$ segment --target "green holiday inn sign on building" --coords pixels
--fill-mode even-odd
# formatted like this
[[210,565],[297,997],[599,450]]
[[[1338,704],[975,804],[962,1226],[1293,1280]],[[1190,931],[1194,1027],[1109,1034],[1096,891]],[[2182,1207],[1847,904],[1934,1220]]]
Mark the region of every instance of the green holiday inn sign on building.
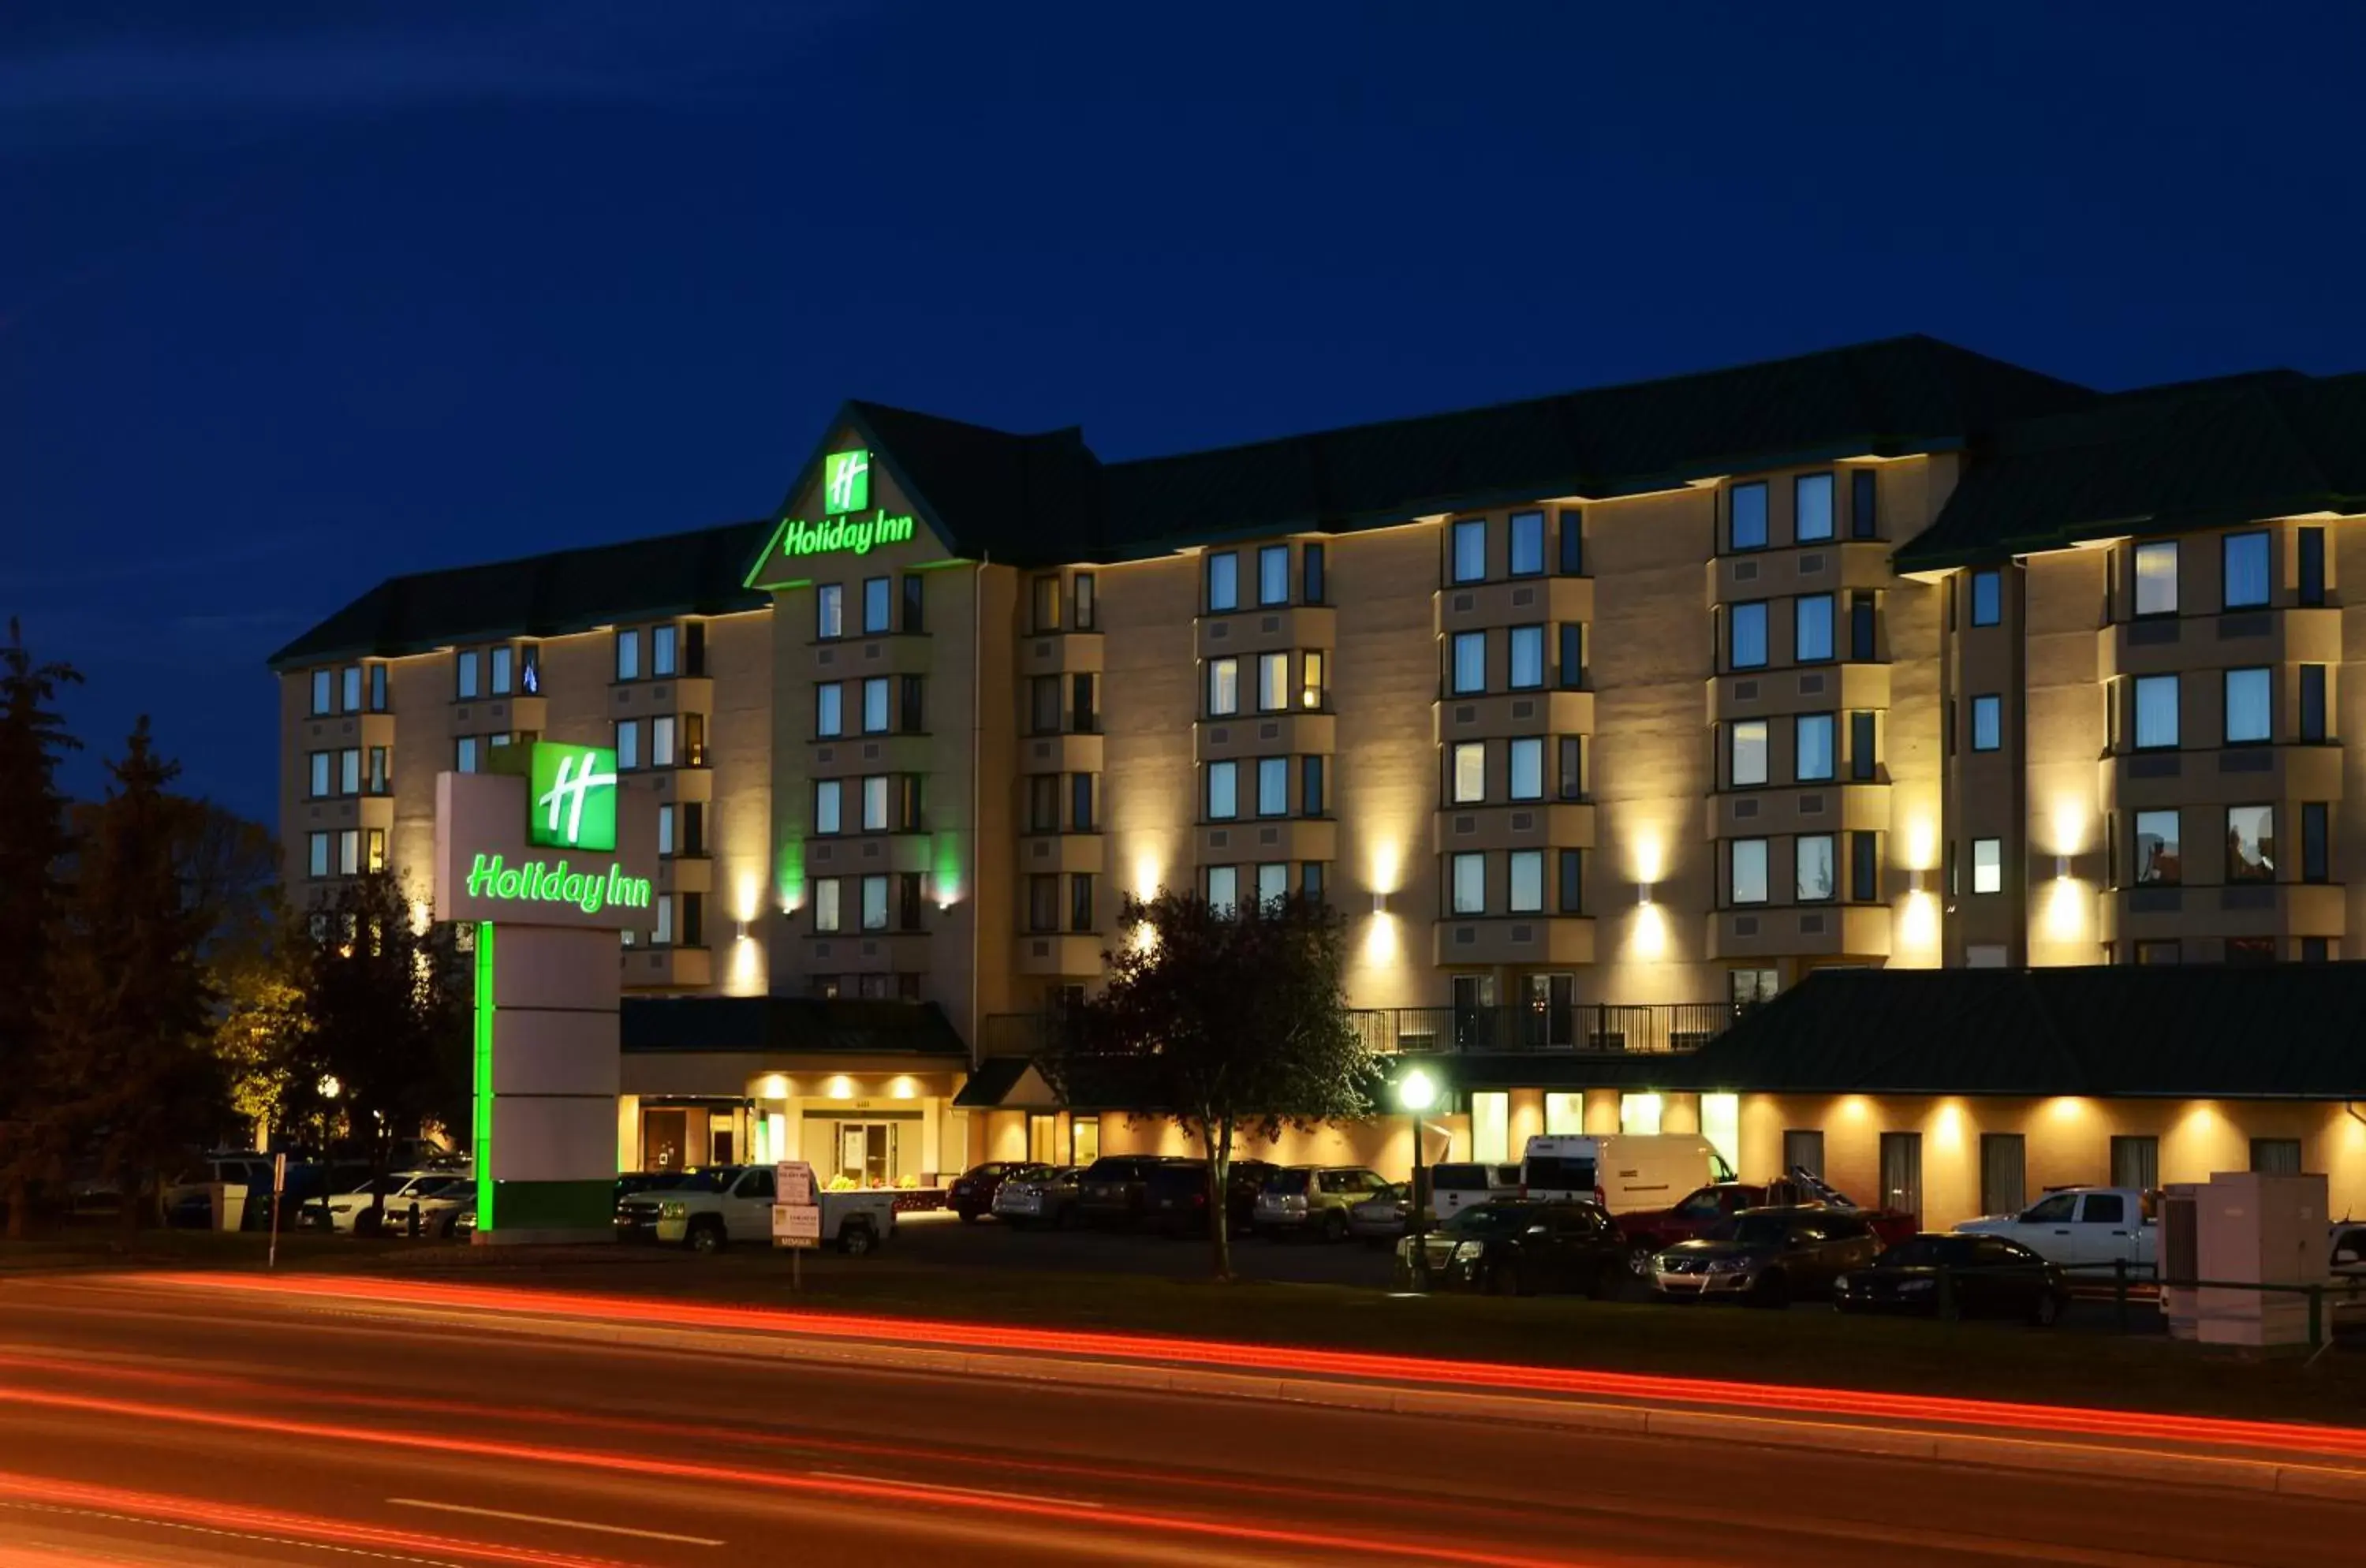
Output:
[[[526,840],[532,846],[613,855],[616,845],[618,774],[614,749],[538,741],[524,747],[501,749],[527,752],[523,770],[528,777]],[[646,908],[651,904],[651,881],[625,874],[619,862],[580,863],[532,860],[512,866],[501,853],[476,852],[467,880],[468,896],[524,903],[569,903],[592,915],[604,908]],[[516,764],[496,753],[497,764],[506,771]]]
[[822,475],[823,521],[783,517],[749,580],[749,587],[772,586],[771,569],[775,559],[843,554],[862,557],[875,547],[907,542],[915,536],[915,518],[909,514],[890,515],[871,504],[872,452],[862,448],[826,454]]

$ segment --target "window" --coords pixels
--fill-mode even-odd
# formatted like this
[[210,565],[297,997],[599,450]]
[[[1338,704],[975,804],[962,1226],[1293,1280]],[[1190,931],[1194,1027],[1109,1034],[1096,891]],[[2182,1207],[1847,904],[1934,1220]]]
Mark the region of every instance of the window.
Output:
[[2002,868],[2001,840],[1998,838],[1977,838],[1973,840],[1973,869],[1972,892],[1976,895],[1995,894],[2002,892]]
[[675,740],[677,723],[675,716],[654,716],[650,721],[650,765],[654,767],[671,767],[675,761]]
[[1450,858],[1450,910],[1454,915],[1480,915],[1485,913],[1485,856],[1479,853],[1459,853]]
[[[673,802],[660,803],[658,818],[658,845],[660,857],[672,857],[676,852],[676,835],[677,807]],[[819,816],[818,802],[819,787],[817,784],[817,819]]]
[[1301,656],[1301,704],[1308,711],[1319,711],[1324,705],[1327,695],[1325,655],[1320,650],[1306,650]]
[[1734,604],[1729,612],[1729,662],[1734,669],[1763,668],[1768,662],[1767,637],[1767,607],[1764,602]]
[[472,700],[479,696],[479,655],[475,649],[459,651],[456,660],[456,697],[459,700]]
[[872,874],[861,878],[861,915],[862,930],[868,931],[885,931],[889,924],[889,878],[884,874]]
[[2324,883],[2329,880],[2329,808],[2327,803],[2304,803],[2301,807],[2303,843],[2301,879],[2308,883]]
[[1237,658],[1224,657],[1208,660],[1208,711],[1211,716],[1228,716],[1239,713],[1238,662]]
[[1558,867],[1558,909],[1564,914],[1583,914],[1583,850],[1568,848],[1557,851]]
[[2223,607],[2227,610],[2267,606],[2270,601],[2270,537],[2264,530],[2225,535],[2222,540]]
[[816,637],[822,640],[835,639],[843,636],[843,587],[839,584],[823,584],[817,589],[816,610]]
[[1287,863],[1268,863],[1258,865],[1256,870],[1256,902],[1261,910],[1287,897],[1289,890],[1289,867]]
[[2298,1176],[2303,1172],[2302,1141],[2296,1138],[2254,1137],[2249,1140],[2249,1170],[2263,1174]]
[[2305,936],[2301,939],[2301,961],[2304,963],[2325,963],[2330,961],[2331,954],[2329,939],[2320,936]]
[[1880,898],[1879,834],[1874,831],[1858,831],[1851,835],[1851,899],[1859,902],[1877,902]]
[[1513,626],[1509,631],[1509,686],[1515,690],[1538,688],[1544,684],[1544,628],[1539,626]]
[[[480,742],[478,737],[459,737],[455,743],[455,770],[464,773],[474,773],[479,770]],[[625,761],[626,747],[620,726],[618,750],[620,767],[634,766],[637,763]]]
[[2180,964],[2181,955],[2180,944],[2176,939],[2153,941],[2140,941],[2135,943],[2134,961],[2139,966],[2176,965]]
[[1851,536],[1858,539],[1873,539],[1878,536],[1877,477],[1873,469],[1862,468],[1851,472]]
[[2001,697],[1997,694],[1980,694],[1973,697],[1971,703],[1971,750],[1977,752],[1999,750],[2001,743]]
[[1860,781],[1873,781],[1876,776],[1878,762],[1876,715],[1868,710],[1850,714],[1850,752],[1851,778]]
[[1238,902],[1238,868],[1231,866],[1209,867],[1206,874],[1207,901],[1211,910],[1220,915],[1229,914],[1236,909]]
[[681,805],[679,812],[680,821],[677,852],[689,857],[701,857],[704,855],[703,827],[704,804],[697,802],[687,802]]
[[513,688],[514,652],[509,646],[497,646],[490,650],[490,694],[494,695],[509,694]]
[[1069,931],[1076,933],[1087,933],[1095,930],[1095,877],[1090,874],[1073,874],[1069,879]]
[[388,794],[389,786],[389,748],[383,746],[375,746],[368,749],[367,793],[376,795]]
[[1449,787],[1450,805],[1478,804],[1485,799],[1485,748],[1482,742],[1456,742],[1450,750]]
[[1767,489],[1763,480],[1733,484],[1729,490],[1729,549],[1739,552],[1764,548],[1767,543]]
[[2176,886],[2181,881],[2181,855],[2180,840],[2180,815],[2175,809],[2135,812],[2132,856],[2137,886]]
[[332,795],[332,753],[324,750],[310,753],[309,759],[310,776],[308,794],[314,798],[325,798]]
[[2140,544],[2134,551],[2135,590],[2135,615],[2141,616],[2174,615],[2179,609],[2178,586],[2179,547],[2175,540]]
[[1507,746],[1507,793],[1510,799],[1516,801],[1535,801],[1543,799],[1544,743],[1541,738],[1514,738]]
[[2225,672],[2225,744],[2229,745],[2261,743],[2270,740],[2272,703],[2270,671],[2264,668],[2230,670]]
[[1256,761],[1256,811],[1260,817],[1279,817],[1288,815],[1290,804],[1288,759],[1283,757],[1262,758]]
[[1829,660],[1833,657],[1833,600],[1831,594],[1802,595],[1795,603],[1795,660],[1801,663]]
[[328,715],[333,711],[334,689],[334,674],[331,670],[323,668],[312,671],[310,711],[314,716]]
[[2226,880],[2231,883],[2267,883],[2275,881],[2273,818],[2273,807],[2265,805],[2230,807],[2226,812]]
[[1545,517],[1542,512],[1514,513],[1509,519],[1510,548],[1509,573],[1513,576],[1541,575],[1545,569]]
[[1098,729],[1096,677],[1087,671],[1072,674],[1070,683],[1070,728],[1075,734],[1094,734]]
[[1983,1134],[1980,1139],[1981,1213],[1992,1214],[2019,1213],[2027,1203],[2025,1138],[2021,1134]]
[[1057,733],[1061,723],[1061,693],[1059,677],[1055,675],[1038,675],[1030,679],[1030,723],[1031,732],[1037,734]]
[[1258,552],[1258,603],[1262,607],[1289,604],[1289,547],[1285,545],[1261,547]]
[[1211,614],[1235,611],[1239,606],[1238,585],[1238,558],[1234,552],[1224,551],[1211,553],[1207,559],[1207,607]]
[[1508,857],[1508,911],[1514,913],[1538,913],[1544,908],[1544,857],[1542,850],[1513,851]]
[[889,728],[890,682],[885,676],[866,678],[862,684],[862,721],[863,732],[869,734],[886,733]]
[[617,720],[614,728],[614,746],[617,755],[617,764],[620,769],[636,769],[641,766],[641,721],[637,719]]
[[1325,815],[1326,801],[1325,782],[1325,759],[1320,755],[1308,755],[1301,759],[1301,814],[1309,818],[1320,818]]
[[1207,816],[1212,820],[1230,820],[1238,816],[1237,763],[1230,760],[1207,763]]
[[1765,719],[1734,721],[1729,727],[1729,784],[1736,788],[1766,784],[1769,775],[1769,724]]
[[902,629],[907,634],[918,634],[925,631],[925,579],[918,573],[906,573],[899,579],[902,605]]
[[1881,1177],[1882,1202],[1890,1209],[1920,1218],[1922,1209],[1921,1159],[1921,1136],[1913,1133],[1884,1133],[1879,1135],[1878,1153]]
[[1478,582],[1485,578],[1485,523],[1481,518],[1456,522],[1451,528],[1451,581],[1456,583]]
[[[1786,1130],[1783,1135],[1783,1169],[1786,1172],[1799,1168],[1820,1179],[1824,1170],[1824,1134],[1819,1130]],[[1765,973],[1771,976],[1771,972],[1751,971],[1737,971],[1736,975]]]
[[1582,511],[1571,510],[1559,513],[1559,552],[1558,570],[1561,575],[1582,575],[1583,570],[1583,534]]
[[1832,835],[1802,835],[1795,840],[1795,898],[1802,902],[1830,901],[1833,897],[1836,888],[1835,873],[1835,842]]
[[310,832],[308,840],[308,874],[313,877],[324,877],[330,874],[331,860],[331,836],[325,831]]
[[1829,473],[1797,476],[1794,481],[1795,502],[1795,538],[1797,543],[1808,543],[1831,539],[1834,536],[1834,478]]
[[818,737],[830,738],[843,734],[842,683],[832,682],[817,685],[817,709],[816,732]]
[[1257,654],[1256,681],[1256,704],[1259,712],[1278,712],[1287,707],[1289,699],[1289,654],[1280,652]]
[[1767,901],[1769,895],[1768,864],[1768,841],[1763,839],[1733,840],[1729,851],[1729,900],[1735,905],[1760,904]]
[[1582,800],[1585,794],[1585,776],[1583,758],[1583,739],[1581,735],[1559,738],[1558,791],[1560,798],[1565,800]]
[[347,795],[358,795],[361,791],[361,766],[362,753],[358,748],[344,749],[339,755],[339,793]]
[[355,875],[361,869],[360,850],[360,837],[358,829],[347,829],[338,833],[339,872],[342,875]]
[[831,933],[841,930],[840,883],[837,878],[821,878],[814,884],[814,901],[815,931],[821,933]]
[[2140,676],[2135,682],[2136,750],[2164,750],[2176,748],[2180,742],[2179,709],[2180,698],[2178,675]]
[[1850,659],[1858,662],[1871,662],[1876,659],[1876,595],[1868,591],[1851,592],[1849,604],[1850,622]]
[[1799,715],[1795,721],[1795,774],[1799,783],[1832,781],[1836,773],[1833,715]]
[[2322,742],[2327,739],[2327,667],[2320,664],[2305,664],[2299,667],[2298,734],[2303,742]]
[[2111,1185],[2147,1192],[2158,1187],[2158,1138],[2151,1135],[2114,1135],[2110,1140]]
[[1483,632],[1455,633],[1451,645],[1451,690],[1454,694],[1476,694],[1485,691],[1485,637]]
[[[368,705],[371,712],[386,712],[388,707],[388,682],[387,667],[383,664],[368,665]],[[534,665],[534,653],[530,649],[527,653],[527,665],[530,677]],[[527,689],[531,693],[537,689],[530,678]]]
[[1059,831],[1058,776],[1047,773],[1028,776],[1028,818],[1030,832],[1053,833]]
[[366,830],[364,868],[370,873],[377,873],[386,870],[386,830],[381,829],[373,828]]
[[1976,627],[2000,625],[2001,617],[2001,572],[1995,568],[1974,571],[1971,578],[1971,608],[1970,624]]
[[864,580],[862,586],[862,632],[867,635],[884,633],[892,630],[892,579],[882,576]]
[[[924,731],[924,678],[918,675],[909,674],[896,677],[897,701],[897,728],[900,733],[916,734]],[[696,716],[690,716],[693,723],[699,722]]]
[[1051,931],[1057,929],[1059,907],[1059,879],[1056,874],[1038,874],[1028,877],[1028,929],[1032,931]]
[[1325,602],[1325,547],[1321,543],[1310,543],[1302,547],[1301,557],[1301,589],[1302,604],[1318,606]]
[[2325,530],[2321,527],[2311,526],[2296,529],[2297,562],[2297,600],[2302,606],[2321,606],[2325,601]]
[[888,779],[884,775],[872,775],[861,780],[862,828],[864,832],[880,832],[887,830],[889,824],[889,798]]
[[1558,683],[1562,690],[1582,689],[1584,682],[1584,628],[1582,623],[1564,623],[1560,626]]
[[677,674],[677,628],[671,625],[659,625],[650,629],[651,674],[657,677],[670,677]]

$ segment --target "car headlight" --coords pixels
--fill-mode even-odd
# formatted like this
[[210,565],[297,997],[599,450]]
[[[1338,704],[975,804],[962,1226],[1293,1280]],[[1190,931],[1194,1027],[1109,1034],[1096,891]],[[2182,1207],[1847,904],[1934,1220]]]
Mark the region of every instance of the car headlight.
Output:
[[1466,1240],[1458,1243],[1453,1249],[1452,1256],[1454,1260],[1460,1261],[1476,1259],[1482,1255],[1483,1248],[1481,1243],[1471,1240]]
[[686,1204],[679,1201],[669,1201],[661,1203],[659,1207],[660,1217],[669,1220],[683,1219],[687,1215]]

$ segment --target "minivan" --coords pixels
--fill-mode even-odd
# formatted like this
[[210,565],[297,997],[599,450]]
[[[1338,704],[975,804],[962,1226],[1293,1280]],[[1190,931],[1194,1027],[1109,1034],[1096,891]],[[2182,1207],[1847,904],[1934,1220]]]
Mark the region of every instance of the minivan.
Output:
[[1613,1214],[1665,1208],[1704,1184],[1736,1180],[1732,1168],[1706,1138],[1696,1134],[1653,1134],[1538,1135],[1528,1139],[1520,1168],[1520,1183],[1527,1196],[1595,1203]]

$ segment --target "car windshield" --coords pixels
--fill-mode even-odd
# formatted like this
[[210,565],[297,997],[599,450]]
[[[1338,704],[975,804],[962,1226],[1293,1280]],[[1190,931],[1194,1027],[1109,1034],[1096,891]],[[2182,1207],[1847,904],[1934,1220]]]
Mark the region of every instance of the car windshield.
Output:
[[1540,1215],[1526,1207],[1484,1203],[1460,1211],[1446,1222],[1442,1229],[1447,1233],[1467,1235],[1508,1235],[1523,1231]]
[[1267,1191],[1278,1194],[1302,1194],[1307,1191],[1313,1173],[1305,1169],[1282,1169],[1268,1176],[1264,1185]]
[[1744,1213],[1712,1228],[1709,1233],[1710,1238],[1749,1247],[1782,1247],[1785,1243],[1792,1224],[1790,1217],[1778,1214],[1759,1214]]
[[1876,1259],[1876,1266],[1884,1268],[1906,1268],[1946,1266],[1960,1267],[1975,1261],[1975,1243],[1972,1237],[1925,1235],[1915,1237],[1887,1249]]

